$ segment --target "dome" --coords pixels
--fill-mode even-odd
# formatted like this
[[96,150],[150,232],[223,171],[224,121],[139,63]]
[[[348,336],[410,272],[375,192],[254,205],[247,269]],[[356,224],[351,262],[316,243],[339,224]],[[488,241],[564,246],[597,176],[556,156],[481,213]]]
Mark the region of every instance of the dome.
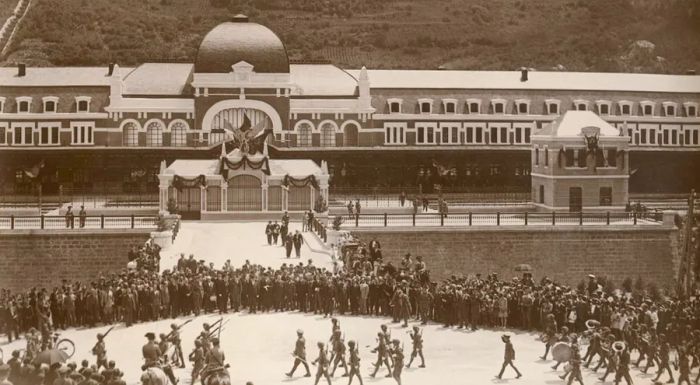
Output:
[[285,47],[279,37],[270,29],[262,25],[250,22],[246,16],[238,15],[231,21],[220,24],[212,29],[204,38],[198,50],[194,69],[195,73],[228,73],[232,71],[232,65],[244,61],[252,65],[255,72],[260,73],[289,73],[289,61]]

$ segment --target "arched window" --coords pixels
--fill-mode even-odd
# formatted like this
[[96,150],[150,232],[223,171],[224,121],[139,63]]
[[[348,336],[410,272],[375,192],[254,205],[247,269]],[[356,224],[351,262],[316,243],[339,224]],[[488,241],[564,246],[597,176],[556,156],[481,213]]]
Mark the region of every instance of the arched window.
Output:
[[321,147],[335,147],[335,128],[331,123],[327,122],[322,125],[321,130],[321,138],[320,143]]
[[306,123],[301,123],[298,128],[298,147],[310,147],[312,144],[312,128],[310,124]]
[[123,146],[138,146],[138,128],[135,122],[127,122],[123,127]]
[[156,121],[149,123],[146,129],[146,147],[157,147],[162,146],[162,141],[163,125],[159,122]]
[[187,129],[186,125],[182,122],[176,122],[172,125],[171,132],[171,145],[175,147],[183,147],[187,145]]
[[347,123],[344,127],[344,146],[348,147],[354,147],[358,145],[358,140],[359,130],[357,124],[353,123]]

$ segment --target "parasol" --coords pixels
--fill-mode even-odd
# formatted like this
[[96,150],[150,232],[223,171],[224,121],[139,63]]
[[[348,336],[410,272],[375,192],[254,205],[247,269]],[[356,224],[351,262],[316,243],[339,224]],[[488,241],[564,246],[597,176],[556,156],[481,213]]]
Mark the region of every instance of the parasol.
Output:
[[571,347],[568,343],[564,342],[559,342],[554,344],[552,348],[552,355],[554,359],[558,362],[566,362],[570,360],[572,353]]
[[38,354],[34,359],[33,362],[38,365],[44,363],[50,366],[56,363],[62,363],[68,360],[69,357],[67,353],[61,350],[53,349],[47,349]]
[[517,272],[531,272],[533,271],[532,267],[528,264],[518,264],[520,265],[516,265],[514,269]]

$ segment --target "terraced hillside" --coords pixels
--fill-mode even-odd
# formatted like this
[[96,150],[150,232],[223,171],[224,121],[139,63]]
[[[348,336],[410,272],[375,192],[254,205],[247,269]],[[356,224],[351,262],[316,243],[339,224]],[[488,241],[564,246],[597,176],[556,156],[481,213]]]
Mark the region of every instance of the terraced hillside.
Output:
[[245,13],[255,21],[268,25],[282,36],[293,59],[328,59],[340,66],[357,67],[364,64],[376,68],[512,69],[523,66],[546,70],[551,68],[588,71],[630,71],[682,73],[700,64],[700,0],[306,0],[35,0],[3,64],[21,61],[36,65],[93,65],[114,62],[129,64],[158,60],[191,61],[202,36],[215,25],[237,13]]

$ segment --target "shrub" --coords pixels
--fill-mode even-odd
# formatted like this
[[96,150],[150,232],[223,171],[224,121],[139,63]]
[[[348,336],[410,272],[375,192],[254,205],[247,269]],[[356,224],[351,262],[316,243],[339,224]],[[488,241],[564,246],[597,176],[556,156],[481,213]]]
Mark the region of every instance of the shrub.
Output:
[[332,225],[333,230],[337,231],[340,230],[341,226],[344,222],[344,218],[342,216],[338,215],[336,216],[335,216],[333,220]]

